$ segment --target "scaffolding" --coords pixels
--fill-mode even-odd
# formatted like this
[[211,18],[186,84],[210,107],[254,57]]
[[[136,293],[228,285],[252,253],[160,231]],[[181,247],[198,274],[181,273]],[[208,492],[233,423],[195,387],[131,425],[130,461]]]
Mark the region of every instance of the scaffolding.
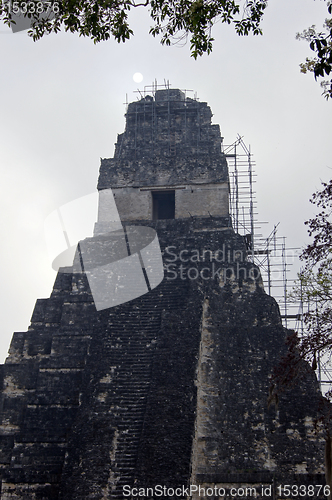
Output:
[[[164,80],[164,84],[158,84],[156,79],[151,85],[146,85],[142,90],[138,89],[133,92],[136,94],[136,102],[142,105],[130,108],[128,101],[128,95],[126,95],[125,107],[127,116],[131,115],[134,126],[134,133],[133,150],[136,157],[138,146],[138,125],[141,124],[140,134],[146,142],[150,144],[152,154],[154,153],[155,143],[157,135],[156,131],[158,127],[158,112],[166,113],[168,118],[167,121],[168,125],[167,130],[168,156],[175,156],[177,151],[177,136],[176,125],[172,117],[173,107],[178,103],[184,104],[180,111],[184,116],[184,139],[186,143],[188,139],[187,135],[187,115],[196,109],[196,137],[195,142],[197,155],[200,151],[201,131],[201,113],[197,93],[189,89],[172,89],[169,81]],[[161,90],[167,91],[168,95],[160,101],[156,100],[156,93]],[[180,91],[180,95],[174,96],[174,91]],[[192,106],[188,107],[189,101]],[[180,108],[176,105],[178,112]],[[121,145],[119,151],[121,153]]]
[[223,146],[223,152],[228,160],[229,180],[229,199],[230,213],[235,232],[239,233],[246,237],[251,255],[254,255],[255,243],[255,235],[256,229],[254,224],[258,221],[254,218],[257,214],[256,207],[255,193],[253,189],[253,185],[256,175],[253,171],[254,165],[251,154],[250,147],[248,149],[240,135],[237,139],[231,146]]
[[[297,279],[297,275],[300,270],[298,258],[301,252],[301,248],[291,248],[286,246],[286,238],[278,235],[279,223],[275,224],[267,236],[262,226],[269,223],[257,220],[257,210],[256,193],[253,186],[256,182],[255,164],[250,148],[245,143],[242,136],[239,135],[231,145],[222,145],[222,151],[227,159],[229,175],[229,209],[233,227],[236,232],[244,237],[246,243],[249,260],[258,266],[266,292],[275,298],[279,306],[282,321],[285,328],[297,331],[300,335],[305,333],[304,310],[308,310],[311,305],[302,300],[292,298],[291,293]],[[164,80],[164,84],[158,84],[156,79],[151,85],[144,86],[143,90],[136,91],[138,101],[143,100],[143,127],[145,123],[145,113],[151,113],[152,125],[155,125],[157,106],[155,95],[158,90],[171,90],[169,81]],[[318,359],[317,377],[323,394],[332,388],[331,359],[326,357]],[[168,139],[169,155],[173,157],[176,153],[175,133],[172,127],[171,118],[170,97],[167,101],[168,117]],[[196,150],[199,151],[200,133],[200,119],[197,93],[193,94],[193,90],[181,89],[185,101],[190,93],[192,101],[197,102],[197,141]],[[136,158],[137,138],[138,108],[135,107],[135,126],[134,149]],[[187,108],[184,106],[185,120],[185,138],[187,141]],[[145,99],[149,96],[153,97],[152,106],[145,106]],[[151,126],[151,144],[154,149],[154,126]],[[128,111],[128,98],[126,94],[126,114]],[[148,132],[143,129],[143,135]]]
[[[155,97],[156,92],[159,90],[172,90],[169,81],[164,79],[164,81],[162,84],[158,84],[156,78],[151,85],[145,85],[142,90],[138,89],[134,91],[137,101],[138,101],[149,96]],[[188,92],[192,97],[190,98],[195,101],[199,101],[197,94],[194,90],[188,89],[179,89],[184,95],[185,100],[188,96]],[[126,93],[126,102],[124,103],[126,107],[126,112],[128,108],[128,96]]]
[[[256,181],[255,166],[250,147],[246,146],[242,138],[239,134],[236,140],[232,145],[223,145],[222,149],[227,159],[229,174],[229,200],[230,214],[234,230],[245,238],[249,260],[259,267],[264,287],[267,293],[275,298],[279,306],[282,321],[285,328],[296,331],[301,335],[305,334],[304,313],[313,306],[305,300],[301,294],[299,299],[291,295],[294,285],[298,283],[299,263],[300,248],[287,247],[285,237],[278,236],[279,223],[274,225],[268,236],[262,235],[262,227],[267,222],[259,222],[257,218],[257,205],[255,196],[254,185]],[[317,358],[317,377],[323,394],[332,388],[332,364],[331,355]]]
[[295,328],[294,320],[298,321],[299,313],[294,311],[298,304],[293,305],[288,299],[288,295],[296,275],[289,277],[289,272],[300,252],[300,248],[286,248],[286,238],[278,236],[278,222],[267,237],[262,234],[262,226],[267,222],[259,222],[257,218],[257,205],[254,187],[256,180],[255,166],[250,147],[246,146],[242,138],[239,134],[237,140],[229,146],[223,146],[223,151],[228,161],[229,179],[229,197],[230,213],[234,230],[244,236],[248,251],[248,259],[259,267],[264,285],[265,290],[276,299],[279,305],[285,328]]

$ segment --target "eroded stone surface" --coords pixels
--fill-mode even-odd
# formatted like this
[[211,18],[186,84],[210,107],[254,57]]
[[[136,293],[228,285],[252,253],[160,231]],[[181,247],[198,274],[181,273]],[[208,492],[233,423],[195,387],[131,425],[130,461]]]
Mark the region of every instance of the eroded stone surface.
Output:
[[[109,498],[123,498],[123,486],[154,489],[158,485],[168,488],[186,488],[189,484],[218,490],[213,497],[226,499],[232,488],[257,488],[257,498],[278,498],[269,493],[270,484],[323,484],[323,440],[314,430],[319,394],[317,380],[312,376],[307,378],[298,389],[282,396],[278,409],[267,407],[269,378],[279,357],[285,350],[286,331],[282,326],[277,303],[264,292],[258,268],[248,261],[245,239],[233,232],[228,212],[228,178],[226,158],[222,153],[219,126],[211,123],[211,111],[207,104],[186,97],[177,89],[161,91],[129,105],[125,132],[119,135],[114,158],[102,160],[98,189],[102,190],[96,234],[103,254],[109,247],[106,233],[118,227],[111,218],[112,189],[123,221],[129,225],[146,225],[156,228],[163,256],[165,279],[155,289],[129,302],[104,310],[96,310],[86,277],[77,265],[59,271],[50,298],[37,300],[28,331],[14,333],[6,363],[0,366],[0,452],[1,498],[8,500],[105,500]],[[153,221],[153,191],[174,189],[174,218]],[[232,498],[243,498],[242,490]]]

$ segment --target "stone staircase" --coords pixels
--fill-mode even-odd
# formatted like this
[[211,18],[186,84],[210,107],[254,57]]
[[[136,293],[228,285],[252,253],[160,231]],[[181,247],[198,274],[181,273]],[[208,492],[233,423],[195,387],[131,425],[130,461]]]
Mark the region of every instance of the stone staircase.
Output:
[[[184,353],[187,343],[185,335],[180,339],[182,330],[190,329],[190,321],[186,320],[184,326],[179,320],[188,300],[189,282],[180,279],[164,280],[156,289],[136,299],[113,308],[96,312],[85,275],[73,275],[69,269],[58,274],[50,299],[38,299],[28,332],[14,333],[9,355],[0,373],[3,387],[0,404],[1,413],[0,430],[0,470],[2,478],[2,495],[6,498],[27,498],[32,495],[49,500],[75,500],[102,498],[100,491],[108,498],[123,498],[122,489],[125,484],[132,485],[142,477],[142,470],[151,469],[146,464],[150,452],[146,448],[155,410],[161,412],[160,420],[173,403],[173,395],[163,396],[163,386],[158,387],[160,377],[175,377],[172,366],[183,363],[173,348],[174,342],[183,342],[178,349]],[[170,318],[177,329],[170,330]]]

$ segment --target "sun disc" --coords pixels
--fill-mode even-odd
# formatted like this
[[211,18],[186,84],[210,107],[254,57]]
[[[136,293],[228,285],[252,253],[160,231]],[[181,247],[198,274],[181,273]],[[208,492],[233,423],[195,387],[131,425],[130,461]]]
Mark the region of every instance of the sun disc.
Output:
[[133,76],[133,78],[134,82],[138,83],[142,82],[143,78],[143,75],[140,73],[135,73]]

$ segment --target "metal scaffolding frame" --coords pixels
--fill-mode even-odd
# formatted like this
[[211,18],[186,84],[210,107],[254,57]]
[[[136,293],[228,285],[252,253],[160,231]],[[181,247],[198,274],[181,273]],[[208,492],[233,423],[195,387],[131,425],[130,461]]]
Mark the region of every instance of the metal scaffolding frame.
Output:
[[256,231],[258,228],[258,221],[254,218],[257,214],[256,207],[255,193],[253,189],[256,175],[254,171],[255,164],[252,158],[250,147],[248,148],[239,134],[237,140],[232,144],[228,146],[222,145],[222,150],[227,159],[229,174],[229,208],[232,221],[235,232],[244,235],[248,243],[248,248],[252,259],[254,258],[255,248]]
[[[171,104],[177,100],[169,98],[158,103],[155,99],[155,95],[158,90],[163,90],[172,91],[171,86],[168,80],[164,80],[164,84],[158,84],[156,79],[151,85],[144,86],[143,90],[137,89],[135,92],[137,101],[143,100],[143,112],[144,116],[143,123],[143,135],[144,133],[144,128],[147,104],[146,106],[145,98],[149,96],[153,98],[150,106],[151,120],[152,125],[151,130],[151,142],[152,152],[154,151],[154,147],[157,110],[159,106],[164,107],[165,103],[167,104],[168,126],[167,135],[168,133],[168,152],[170,156],[176,156],[176,133],[172,124],[171,114]],[[198,154],[200,147],[200,135],[201,133],[199,100],[193,90],[187,89],[179,89],[184,95],[184,101],[186,101],[190,92],[192,101],[196,102],[197,114],[196,152]],[[137,142],[138,108],[135,106],[135,111],[131,111],[130,114],[135,113],[135,131],[134,144],[135,158],[136,156]],[[187,138],[187,108],[185,105],[183,109],[184,115],[184,122],[185,124],[184,133],[185,141]],[[125,107],[127,115],[129,106],[127,93],[126,95]]]
[[[229,175],[229,209],[233,227],[236,232],[244,236],[248,252],[248,259],[259,267],[264,287],[268,294],[274,297],[279,306],[283,323],[286,328],[295,330],[303,335],[305,329],[303,318],[304,310],[311,306],[303,300],[292,300],[290,294],[297,278],[296,259],[301,252],[300,248],[289,248],[286,244],[286,238],[278,236],[278,229],[279,223],[275,225],[268,236],[262,235],[262,225],[267,223],[258,221],[257,205],[255,197],[254,185],[256,181],[255,164],[250,148],[245,143],[242,136],[238,135],[237,139],[230,145],[222,145],[222,151],[227,159]],[[332,364],[330,358],[318,359],[317,377],[323,393],[332,388]],[[151,85],[144,86],[142,91],[137,88],[137,101],[149,95],[154,98],[157,90],[170,90],[169,81],[164,80],[164,84],[158,84],[156,79]],[[168,131],[169,153],[172,157],[175,152],[175,140],[173,140],[170,117],[170,101],[168,98]],[[155,101],[151,107],[152,123],[155,123],[156,105]],[[197,102],[197,121],[198,125],[197,134],[197,152],[199,148],[199,115]],[[134,145],[136,154],[137,108],[136,108]],[[192,94],[193,90],[181,89],[186,99],[188,92]],[[192,97],[193,101],[198,101],[196,92]],[[128,98],[126,94],[126,114],[128,110]],[[186,107],[185,110],[185,138],[186,134]],[[155,140],[152,134],[152,148]],[[154,135],[154,127],[151,127],[152,133]]]
[[[257,179],[254,171],[255,163],[252,156],[250,147],[246,146],[240,134],[232,145],[222,145],[222,149],[227,159],[229,174],[229,199],[230,213],[234,230],[245,237],[248,251],[248,259],[259,267],[265,290],[270,295],[274,297],[279,306],[284,327],[296,331],[301,335],[305,333],[304,316],[304,311],[309,310],[312,305],[304,300],[303,296],[299,299],[292,298],[291,292],[297,280],[297,273],[301,270],[296,268],[299,263],[300,248],[291,248],[286,246],[286,238],[278,236],[278,222],[267,237],[262,234],[262,225],[268,223],[257,221],[257,207],[253,185]],[[316,373],[322,392],[325,393],[332,388],[332,355],[323,357],[318,357]]]

